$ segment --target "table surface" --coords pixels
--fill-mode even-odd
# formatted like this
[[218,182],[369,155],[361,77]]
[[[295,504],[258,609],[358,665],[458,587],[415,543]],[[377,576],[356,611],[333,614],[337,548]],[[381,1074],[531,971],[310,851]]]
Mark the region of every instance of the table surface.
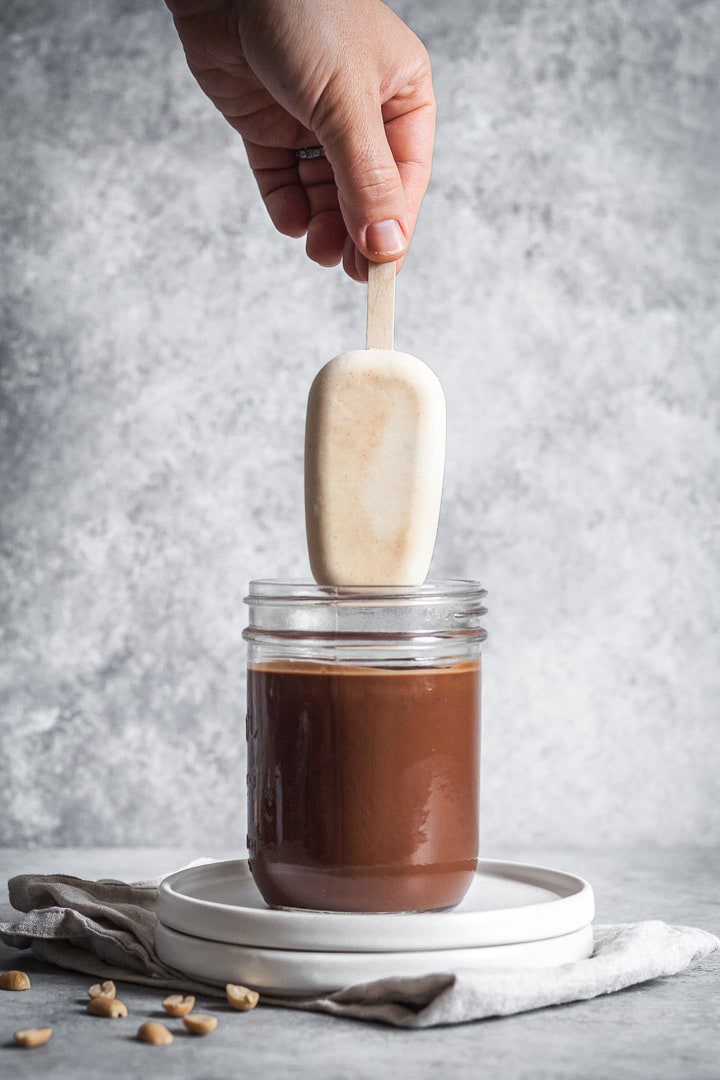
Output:
[[[55,1080],[97,1080],[98,1076],[143,1080],[149,1075],[210,1080],[241,1076],[381,1080],[385,1077],[442,1080],[484,1075],[509,1080],[624,1080],[718,1080],[720,1076],[720,954],[714,954],[690,971],[589,1001],[450,1027],[413,1031],[262,1005],[248,1014],[231,1014],[208,1039],[178,1038],[170,1048],[155,1048],[138,1043],[133,1037],[140,1020],[161,1016],[160,992],[123,983],[121,995],[131,1012],[128,1021],[101,1022],[85,1013],[86,990],[91,978],[42,964],[30,955],[0,946],[0,971],[17,967],[29,973],[33,988],[27,993],[3,993],[0,1002],[0,1075]],[[485,856],[540,863],[577,873],[590,881],[596,893],[597,923],[656,918],[720,932],[720,850],[695,848],[626,850],[523,850],[483,852]],[[230,859],[230,851],[96,849],[0,850],[0,919],[11,918],[5,883],[13,874],[62,872],[90,878],[112,877],[136,881],[162,875],[203,854]],[[22,1051],[11,1040],[15,1029],[51,1025],[54,1037],[45,1047]],[[217,999],[199,999],[197,1008],[217,1010]]]

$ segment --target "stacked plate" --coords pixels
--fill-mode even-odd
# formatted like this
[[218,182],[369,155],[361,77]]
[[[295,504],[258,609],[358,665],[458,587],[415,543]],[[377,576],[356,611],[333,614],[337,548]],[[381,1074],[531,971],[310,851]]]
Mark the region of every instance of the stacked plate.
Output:
[[538,866],[481,859],[471,888],[462,903],[451,911],[403,914],[364,914],[273,910],[264,903],[254,884],[246,860],[213,863],[181,870],[160,882],[155,945],[161,961],[189,976],[215,984],[242,983],[271,996],[316,996],[347,986],[386,977],[475,971],[499,967],[553,967],[590,956],[593,946],[594,897],[590,884],[571,874]]

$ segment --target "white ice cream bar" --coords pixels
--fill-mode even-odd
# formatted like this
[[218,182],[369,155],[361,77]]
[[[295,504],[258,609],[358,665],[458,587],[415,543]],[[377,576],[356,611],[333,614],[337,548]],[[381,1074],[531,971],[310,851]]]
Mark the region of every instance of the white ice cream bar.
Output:
[[[428,366],[414,356],[392,350],[392,294],[387,295],[394,283],[394,265],[384,265],[371,278],[368,305],[368,349],[346,352],[327,363],[316,376],[309,393],[306,428],[305,467],[306,528],[312,574],[319,584],[344,586],[419,585],[425,580],[431,562],[438,523],[444,466],[446,417],[444,395],[439,381]],[[372,347],[374,341],[389,347]]]

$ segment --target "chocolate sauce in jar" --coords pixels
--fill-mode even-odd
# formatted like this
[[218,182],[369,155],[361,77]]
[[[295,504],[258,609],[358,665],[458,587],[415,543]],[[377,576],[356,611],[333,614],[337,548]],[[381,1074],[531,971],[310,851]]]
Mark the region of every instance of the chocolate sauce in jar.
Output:
[[[448,583],[474,587],[471,598],[441,595],[441,603],[407,611],[420,590],[405,590],[393,600],[334,600],[345,607],[338,613],[324,596],[292,616],[280,601],[273,611],[258,600],[245,635],[249,643],[247,730],[248,764],[248,847],[251,873],[262,896],[273,907],[352,912],[402,912],[440,910],[458,904],[471,884],[477,866],[481,681],[480,643],[486,635],[477,621],[484,592],[474,583]],[[253,582],[255,589],[271,583]]]
[[258,665],[249,669],[248,708],[249,847],[251,872],[263,897],[272,906],[333,910],[394,912],[439,909],[457,904],[467,891],[476,868],[478,847],[480,660],[442,668],[387,669],[306,664]]

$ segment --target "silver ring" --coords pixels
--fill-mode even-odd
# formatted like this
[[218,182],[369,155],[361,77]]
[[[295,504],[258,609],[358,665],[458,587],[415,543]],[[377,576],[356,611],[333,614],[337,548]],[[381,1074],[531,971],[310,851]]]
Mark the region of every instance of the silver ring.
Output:
[[325,157],[325,151],[323,147],[319,146],[313,146],[315,147],[310,147],[294,150],[295,158],[302,160],[307,160]]

